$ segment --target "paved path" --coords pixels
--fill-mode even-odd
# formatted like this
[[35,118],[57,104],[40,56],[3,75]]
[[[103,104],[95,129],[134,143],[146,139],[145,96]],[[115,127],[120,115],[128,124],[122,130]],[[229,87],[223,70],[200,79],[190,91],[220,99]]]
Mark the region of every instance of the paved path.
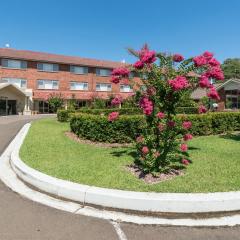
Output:
[[[44,206],[23,198],[10,190],[0,181],[0,240],[96,240],[113,240],[117,239],[126,240],[188,240],[240,240],[240,227],[226,228],[200,228],[178,227],[142,226],[124,223],[118,224],[113,224],[107,221],[79,215],[75,215]],[[32,117],[20,116],[15,116],[11,117],[0,117],[0,155],[11,140],[25,123],[39,118],[39,116]]]

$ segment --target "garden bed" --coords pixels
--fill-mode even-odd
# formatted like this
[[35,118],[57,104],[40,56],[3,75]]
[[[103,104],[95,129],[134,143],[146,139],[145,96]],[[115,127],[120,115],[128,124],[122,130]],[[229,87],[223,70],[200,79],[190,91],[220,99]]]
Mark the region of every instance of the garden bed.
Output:
[[87,144],[79,143],[68,138],[64,133],[69,130],[69,124],[65,123],[60,123],[53,119],[44,119],[33,123],[21,149],[20,156],[25,163],[38,170],[52,176],[63,179],[84,184],[102,187],[138,191],[171,192],[208,192],[235,191],[240,190],[240,180],[238,176],[240,171],[240,136],[215,136],[199,137],[193,140],[190,144],[190,153],[192,157],[193,163],[189,165],[185,174],[181,176],[177,176],[169,180],[154,184],[147,184],[130,172],[126,170],[126,166],[130,165],[133,161],[134,155],[134,148],[129,147],[121,148],[104,148]]

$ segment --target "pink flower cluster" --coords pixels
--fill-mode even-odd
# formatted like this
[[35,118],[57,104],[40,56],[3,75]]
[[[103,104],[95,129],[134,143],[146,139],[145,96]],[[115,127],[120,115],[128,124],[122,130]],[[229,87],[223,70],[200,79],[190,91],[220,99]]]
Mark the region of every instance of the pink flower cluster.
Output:
[[200,76],[199,81],[199,86],[202,88],[209,88],[211,85],[209,81],[208,77],[204,76],[206,75],[201,75],[203,76]]
[[182,152],[186,152],[188,149],[188,148],[187,144],[183,143],[180,145],[180,148]]
[[203,66],[205,65],[209,67],[209,68],[205,74],[203,75],[206,77],[210,78],[214,78],[218,80],[224,80],[224,75],[222,70],[220,66],[220,62],[213,58],[213,54],[207,51],[202,54],[202,55],[194,57],[193,59],[194,65],[198,67]]
[[156,116],[160,119],[163,119],[165,116],[166,115],[162,112],[158,112]]
[[142,153],[145,155],[149,153],[149,150],[147,146],[143,146],[145,147],[142,147]]
[[189,165],[189,161],[186,159],[182,159],[181,163],[182,161],[182,164],[187,165]]
[[185,134],[183,138],[184,138],[184,141],[188,141],[192,139],[193,137],[190,133],[186,133],[188,134]]
[[200,114],[205,113],[207,112],[207,108],[205,107],[206,106],[200,105],[198,109],[198,113]]
[[121,104],[122,100],[123,99],[119,96],[116,96],[116,97],[112,99],[111,104],[113,106],[119,106]]
[[146,91],[148,96],[152,96],[156,95],[156,89],[153,87],[149,87],[149,89],[148,87]]
[[146,47],[145,47],[139,51],[139,59],[141,60],[139,60],[133,64],[133,67],[137,69],[142,69],[145,65],[146,64],[148,66],[157,60],[156,56],[156,52],[155,51],[151,51]]
[[148,116],[152,114],[153,110],[153,103],[149,98],[145,96],[146,97],[142,97],[139,104],[140,106],[143,110],[144,114]]
[[113,112],[109,114],[108,117],[108,121],[112,122],[118,118],[119,116],[119,112]]
[[144,141],[144,137],[142,136],[138,136],[136,139],[137,144],[138,143],[142,143]]
[[112,75],[111,82],[115,83],[116,84],[120,82],[121,78],[128,78],[130,73],[129,69],[128,69],[124,67],[119,67],[121,68],[117,68],[112,71]]
[[173,121],[168,121],[168,123],[167,123],[170,128],[175,127],[176,123]]
[[209,98],[217,100],[220,100],[220,98],[217,91],[216,90],[214,86],[213,85],[210,89],[210,90],[207,95]]
[[192,122],[190,121],[185,121],[182,123],[182,127],[186,130],[190,129],[192,126]]
[[187,77],[181,76],[177,76],[177,77],[171,80],[168,80],[168,82],[171,87],[174,91],[179,91],[183,89],[185,89],[189,87],[189,83],[186,78]]
[[174,54],[173,57],[173,61],[176,62],[180,62],[184,60],[184,57],[180,54]]

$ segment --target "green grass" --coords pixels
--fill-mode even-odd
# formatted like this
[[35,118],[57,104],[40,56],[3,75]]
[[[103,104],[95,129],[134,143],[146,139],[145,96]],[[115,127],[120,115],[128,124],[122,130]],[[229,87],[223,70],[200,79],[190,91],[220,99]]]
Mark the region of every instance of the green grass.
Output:
[[212,136],[195,138],[190,144],[191,149],[190,152],[193,162],[188,167],[185,175],[176,177],[174,179],[152,185],[145,184],[143,181],[136,178],[130,173],[125,170],[125,166],[133,161],[132,153],[134,148],[105,148],[82,144],[75,142],[64,135],[65,131],[69,130],[69,123],[60,123],[53,119],[43,119],[33,123],[22,147],[20,153],[22,160],[30,166],[44,173],[63,179],[79,183],[97,186],[101,187],[140,191],[169,192],[206,192],[229,191],[240,190],[240,136],[230,137]]

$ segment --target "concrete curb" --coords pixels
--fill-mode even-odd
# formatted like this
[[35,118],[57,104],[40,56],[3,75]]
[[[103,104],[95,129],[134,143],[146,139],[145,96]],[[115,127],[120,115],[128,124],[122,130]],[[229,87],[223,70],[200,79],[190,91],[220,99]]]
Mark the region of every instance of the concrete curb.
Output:
[[198,213],[215,212],[236,211],[240,210],[240,192],[198,193],[194,194],[174,193],[151,193],[127,191],[118,190],[94,187],[70,182],[52,177],[35,170],[31,168],[21,161],[19,155],[19,151],[30,127],[30,124],[26,124],[17,136],[17,140],[15,143],[11,156],[11,165],[18,177],[33,186],[45,192],[74,201],[80,202],[84,204],[92,204],[105,207],[138,211],[172,213]]

